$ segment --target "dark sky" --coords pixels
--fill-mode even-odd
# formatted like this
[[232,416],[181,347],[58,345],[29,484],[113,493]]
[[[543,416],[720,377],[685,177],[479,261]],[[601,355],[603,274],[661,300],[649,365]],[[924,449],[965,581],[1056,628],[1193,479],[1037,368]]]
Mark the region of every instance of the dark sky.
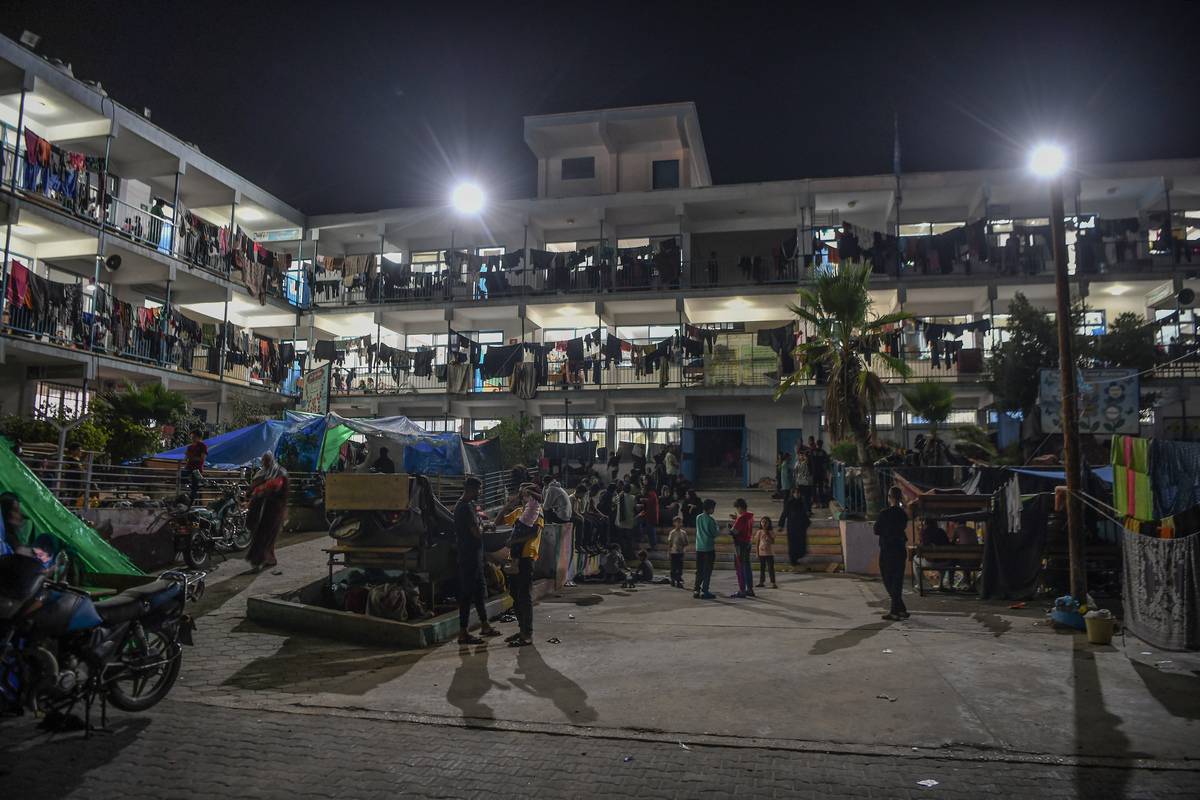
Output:
[[905,171],[1014,165],[1030,141],[1050,135],[1071,143],[1080,161],[1200,156],[1200,103],[1195,56],[1200,27],[1200,2],[885,3],[625,3],[275,2],[204,3],[7,0],[2,17],[4,33],[15,38],[26,28],[43,36],[40,52],[72,62],[76,76],[100,80],[115,99],[133,109],[149,106],[155,122],[302,210],[312,214],[441,202],[456,175],[475,175],[497,196],[522,197],[534,194],[536,166],[522,139],[522,115],[688,100],[697,102],[714,183],[891,172],[893,108],[899,113]]

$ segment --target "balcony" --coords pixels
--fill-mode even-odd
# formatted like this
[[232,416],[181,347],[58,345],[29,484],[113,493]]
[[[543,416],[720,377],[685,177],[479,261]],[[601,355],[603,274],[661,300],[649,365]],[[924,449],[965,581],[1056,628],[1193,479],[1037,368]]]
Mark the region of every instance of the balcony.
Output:
[[[65,284],[39,279],[39,288],[26,294],[13,292],[5,304],[0,329],[6,337],[77,351],[102,355],[130,363],[278,392],[282,390],[284,382],[276,381],[251,360],[227,355],[223,376],[218,352],[215,347],[170,333],[170,327],[150,321],[157,320],[148,309],[126,305],[130,319],[124,321],[112,310],[96,316],[96,292],[85,292],[83,284]],[[180,315],[180,322],[201,330],[200,322]],[[261,337],[255,337],[247,349],[253,354]],[[13,302],[23,296],[30,301]],[[14,282],[9,272],[10,289]]]
[[[172,211],[156,203],[149,208],[125,202],[115,192],[121,177],[104,171],[103,159],[55,151],[66,156],[58,167],[32,165],[27,161],[24,143],[10,126],[4,124],[2,134],[4,170],[0,185],[12,190],[28,203],[59,213],[98,228],[102,227],[108,235],[227,280],[245,284],[234,248],[242,231],[236,226],[214,224],[181,206]],[[264,282],[265,295],[300,306],[303,296],[303,275],[289,273],[285,267],[264,265],[267,278]],[[286,254],[279,254],[273,261],[287,260]],[[101,191],[102,178],[108,185]]]

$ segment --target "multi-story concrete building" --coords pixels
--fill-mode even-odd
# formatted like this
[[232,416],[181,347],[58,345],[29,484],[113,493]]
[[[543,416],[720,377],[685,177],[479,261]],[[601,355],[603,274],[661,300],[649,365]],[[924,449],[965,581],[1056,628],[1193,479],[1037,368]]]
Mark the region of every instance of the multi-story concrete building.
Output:
[[[0,121],[3,125],[6,287],[0,399],[6,411],[64,402],[106,381],[155,379],[184,392],[216,422],[239,392],[290,404],[297,375],[327,357],[325,341],[337,355],[330,408],[346,415],[405,415],[429,427],[479,433],[503,418],[524,413],[559,441],[681,442],[688,470],[727,468],[750,481],[771,474],[779,445],[796,434],[822,436],[823,387],[812,381],[777,402],[772,398],[780,368],[777,352],[798,288],[838,258],[861,258],[873,264],[872,299],[879,313],[902,309],[918,319],[892,338],[918,381],[939,379],[955,386],[957,423],[998,424],[986,381],[986,355],[1006,337],[1007,306],[1018,292],[1048,310],[1054,301],[1046,187],[1023,169],[883,175],[712,185],[696,106],[687,103],[524,118],[525,138],[539,165],[537,198],[489,201],[475,214],[446,206],[307,217],[53,64],[4,39],[0,43]],[[1200,159],[1074,166],[1067,184],[1068,240],[1075,296],[1088,304],[1087,332],[1098,336],[1123,311],[1166,322],[1154,329],[1163,346],[1190,344],[1197,324],[1184,289],[1194,286],[1200,243]],[[1143,428],[1164,435],[1187,435],[1192,368],[1176,364],[1144,375],[1160,397]],[[876,420],[883,436],[902,441],[921,429],[896,394]],[[546,361],[521,393],[510,391],[512,364]],[[658,343],[678,335],[687,345],[658,351]],[[471,363],[442,369],[461,352]],[[30,295],[49,289],[51,304]]]

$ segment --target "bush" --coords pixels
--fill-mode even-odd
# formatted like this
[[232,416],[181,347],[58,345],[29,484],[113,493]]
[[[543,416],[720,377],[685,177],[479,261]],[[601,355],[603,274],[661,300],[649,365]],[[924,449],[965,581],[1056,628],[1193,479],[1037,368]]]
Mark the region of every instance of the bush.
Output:
[[860,466],[860,462],[857,444],[852,440],[847,439],[837,443],[831,448],[830,455],[833,460],[839,461],[848,466]]

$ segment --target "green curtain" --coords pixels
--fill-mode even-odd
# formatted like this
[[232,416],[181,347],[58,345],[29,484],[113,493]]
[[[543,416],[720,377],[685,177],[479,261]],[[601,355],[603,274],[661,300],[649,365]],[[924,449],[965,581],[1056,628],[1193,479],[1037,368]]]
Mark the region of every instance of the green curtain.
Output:
[[88,572],[139,576],[143,574],[127,557],[107,542],[60,503],[46,487],[12,451],[10,441],[0,436],[0,489],[15,494],[20,500],[23,513],[31,522],[34,534],[49,534],[65,545],[73,560]]
[[326,472],[337,460],[341,445],[354,435],[354,431],[349,427],[341,425],[327,427],[321,452],[319,469]]

